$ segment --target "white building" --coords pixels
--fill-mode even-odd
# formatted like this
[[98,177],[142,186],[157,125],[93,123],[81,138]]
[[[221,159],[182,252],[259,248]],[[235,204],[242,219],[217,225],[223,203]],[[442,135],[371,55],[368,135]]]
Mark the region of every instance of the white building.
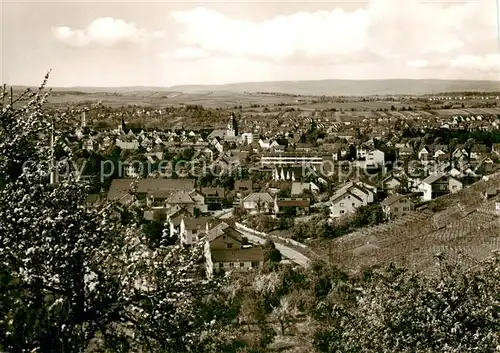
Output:
[[330,199],[330,217],[337,218],[349,213],[354,213],[358,207],[367,205],[374,202],[376,193],[376,188],[370,185],[360,182],[354,182],[350,181],[338,190]]
[[277,152],[275,153],[266,153],[262,154],[261,159],[261,164],[264,165],[280,166],[281,165],[316,165],[320,166],[323,162],[323,156],[319,154],[313,153],[289,152]]

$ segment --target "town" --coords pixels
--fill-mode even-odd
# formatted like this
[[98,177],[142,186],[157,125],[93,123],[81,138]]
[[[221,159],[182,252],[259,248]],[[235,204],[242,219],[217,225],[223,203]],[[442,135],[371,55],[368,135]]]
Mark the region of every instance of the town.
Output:
[[2,1],[0,93],[0,353],[500,353],[500,2],[488,1],[369,0],[365,1]]
[[[351,109],[329,108],[327,104],[340,99],[333,97],[316,98],[292,96],[298,104],[275,103],[273,107],[253,105],[212,109],[199,106],[134,107],[112,108],[98,102],[84,107],[79,119],[73,120],[74,132],[69,138],[81,151],[75,156],[76,168],[60,168],[55,178],[82,178],[91,182],[94,188],[87,201],[88,208],[104,202],[118,201],[123,207],[138,206],[155,242],[192,246],[199,242],[207,242],[206,265],[209,275],[226,270],[246,270],[262,266],[267,260],[264,246],[277,246],[280,262],[305,266],[311,259],[322,258],[328,260],[346,258],[346,249],[337,247],[338,240],[356,233],[365,233],[349,251],[361,266],[369,249],[381,254],[389,249],[380,248],[378,238],[389,238],[388,229],[395,235],[418,227],[419,221],[433,219],[433,223],[426,236],[437,236],[467,213],[448,208],[444,199],[452,197],[462,198],[480,183],[489,179],[488,202],[478,227],[489,225],[500,213],[495,213],[498,188],[494,181],[500,169],[499,97],[495,95],[459,93],[448,96],[436,95],[419,97],[349,98]],[[208,123],[183,128],[199,116]],[[366,110],[367,102],[392,107]],[[394,261],[392,257],[378,256],[377,263]],[[493,246],[495,240],[488,239],[484,246]],[[279,97],[278,93],[257,93]],[[367,255],[367,264],[374,260]]]

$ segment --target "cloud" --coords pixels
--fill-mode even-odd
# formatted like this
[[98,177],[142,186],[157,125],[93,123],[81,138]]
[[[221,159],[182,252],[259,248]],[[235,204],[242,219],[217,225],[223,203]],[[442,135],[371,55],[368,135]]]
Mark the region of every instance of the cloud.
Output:
[[[451,67],[456,69],[465,70],[479,71],[484,72],[495,72],[500,75],[500,54],[491,54],[483,57],[482,56],[468,55],[462,55],[458,57],[451,62]],[[500,76],[497,76],[496,79],[500,79]]]
[[407,64],[408,66],[418,68],[423,68],[428,66],[429,64],[430,63],[426,60],[411,60],[413,61],[408,61]]
[[203,58],[207,58],[211,55],[204,50],[199,48],[193,47],[184,47],[169,53],[171,52],[162,53],[161,56],[163,57],[167,57],[176,60],[198,60]]
[[[450,66],[454,58],[467,53],[481,53],[485,55],[497,51],[497,34],[496,9],[493,1],[479,0],[455,4],[443,2],[420,2],[416,0],[373,0],[366,7],[353,11],[345,11],[339,8],[329,11],[305,12],[279,16],[260,22],[254,22],[231,18],[212,10],[204,8],[172,12],[171,16],[181,27],[178,38],[186,50],[195,50],[203,54],[197,58],[217,55],[238,58],[250,58],[278,63],[308,63],[316,65],[332,65],[365,62],[397,60],[415,68],[424,68],[432,65],[434,61],[446,59]],[[489,55],[475,61],[482,61],[477,67],[494,67]]]
[[53,33],[58,40],[66,44],[79,47],[83,47],[88,45],[95,44],[107,46],[111,46],[120,43],[146,43],[151,39],[163,37],[164,32],[149,32],[143,29],[138,28],[133,22],[129,22],[119,19],[115,19],[111,17],[99,18],[94,20],[84,29],[74,29],[64,26],[54,28]]

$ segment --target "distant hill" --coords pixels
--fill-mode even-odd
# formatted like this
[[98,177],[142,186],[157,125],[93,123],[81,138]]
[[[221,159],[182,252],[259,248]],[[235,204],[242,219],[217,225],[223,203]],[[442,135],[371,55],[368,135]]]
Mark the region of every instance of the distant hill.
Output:
[[[421,79],[385,79],[381,80],[336,80],[257,82],[249,82],[218,85],[181,85],[170,87],[143,87],[139,86],[121,87],[54,87],[53,91],[69,91],[85,93],[110,92],[122,93],[171,92],[196,93],[207,92],[274,92],[304,95],[355,96],[378,95],[395,95],[400,94],[417,95],[447,92],[461,92],[465,91],[494,92],[500,91],[500,81],[443,80]],[[19,86],[14,89],[26,88]]]
[[421,80],[399,79],[393,79],[389,80],[335,80],[301,81],[263,82],[255,82],[220,85],[187,85],[170,87],[169,89],[174,91],[189,92],[211,91],[266,92],[276,92],[305,95],[330,95],[337,96],[344,95],[349,96],[360,95],[388,95],[403,94],[418,95],[431,93],[473,91],[489,92],[500,91],[500,81],[476,81],[454,80]]

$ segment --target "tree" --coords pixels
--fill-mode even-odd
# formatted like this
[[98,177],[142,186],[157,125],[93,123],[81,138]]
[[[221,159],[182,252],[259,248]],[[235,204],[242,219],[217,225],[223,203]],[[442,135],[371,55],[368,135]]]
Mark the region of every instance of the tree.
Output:
[[[4,182],[0,192],[0,256],[2,260],[0,276],[0,351],[20,351],[83,352],[93,341],[100,340],[106,349],[150,352],[207,351],[219,344],[209,332],[218,332],[224,325],[225,305],[216,313],[207,313],[206,308],[222,302],[217,294],[221,284],[220,280],[198,280],[192,274],[200,271],[203,250],[200,246],[192,251],[165,247],[151,248],[145,235],[134,216],[126,225],[116,215],[114,204],[108,204],[93,208],[82,207],[89,186],[75,180],[63,180],[58,183],[51,183],[48,176],[57,169],[52,166],[51,149],[46,141],[39,139],[39,132],[50,133],[52,119],[60,117],[48,116],[41,110],[47,96],[42,91],[49,76],[25,107],[15,111],[10,105],[3,109],[0,116],[0,177]],[[66,132],[55,129],[55,143],[66,151],[65,163],[71,161],[71,148],[62,137]]]
[[275,245],[269,238],[264,245],[263,247],[264,251],[264,261],[271,264],[279,263],[282,259],[282,254],[276,247]]
[[466,149],[468,160],[469,163],[471,159],[471,153],[474,146],[476,142],[477,141],[473,138],[469,138],[465,143],[464,146],[465,151]]
[[413,138],[409,141],[410,146],[412,149],[414,154],[417,155],[419,151],[420,145],[421,147],[422,142],[421,138],[417,137]]
[[434,141],[434,145],[439,145],[443,144],[443,140],[441,136],[440,138],[439,136],[435,138]]
[[315,317],[319,328],[313,333],[316,348],[321,352],[416,352],[420,353],[435,352],[496,352],[500,343],[498,332],[500,325],[500,306],[497,299],[498,285],[500,281],[499,269],[500,259],[496,256],[472,269],[465,268],[442,258],[439,259],[438,272],[430,276],[419,275],[394,266],[372,271],[368,281],[343,281],[333,285],[327,298],[318,305],[318,313]]
[[448,149],[449,155],[449,159],[450,165],[453,159],[453,155],[458,144],[459,144],[459,140],[458,138],[454,138],[449,141]]
[[281,335],[285,335],[286,329],[290,327],[293,323],[294,315],[296,314],[296,310],[293,304],[290,296],[285,296],[287,297],[282,297],[278,306],[273,307],[272,316],[279,323]]
[[434,136],[432,134],[428,133],[422,138],[422,144],[426,145],[430,145],[432,142],[434,138]]

